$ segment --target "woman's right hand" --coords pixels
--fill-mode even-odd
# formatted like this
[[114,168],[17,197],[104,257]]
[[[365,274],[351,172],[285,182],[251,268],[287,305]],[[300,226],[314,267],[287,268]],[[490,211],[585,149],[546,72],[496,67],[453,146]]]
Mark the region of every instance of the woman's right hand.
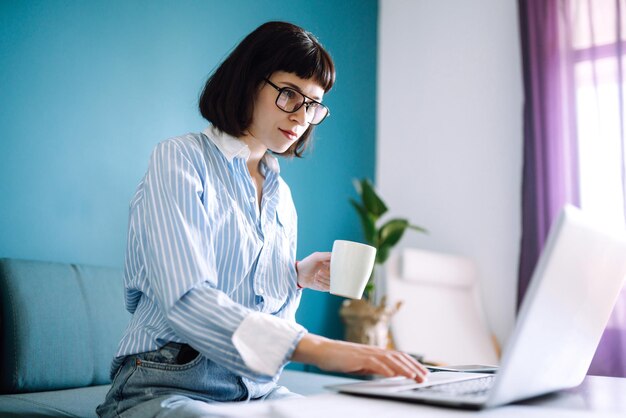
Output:
[[429,372],[424,366],[412,357],[402,352],[384,349],[372,346],[328,339],[314,334],[306,334],[301,340],[293,353],[292,360],[298,362],[315,365],[321,369],[329,371],[360,374],[375,374],[387,377],[402,376],[421,382],[425,381]]
[[297,279],[298,285],[303,288],[308,288],[320,291],[328,292],[330,288],[330,264],[331,252],[316,252],[296,263]]

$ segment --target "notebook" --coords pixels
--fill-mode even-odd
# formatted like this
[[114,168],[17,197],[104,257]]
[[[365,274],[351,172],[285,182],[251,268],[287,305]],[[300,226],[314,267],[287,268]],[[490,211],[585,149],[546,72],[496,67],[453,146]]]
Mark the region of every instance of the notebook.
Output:
[[394,378],[331,386],[328,388],[342,393],[474,409],[494,407],[560,390],[577,386],[583,381],[626,276],[626,233],[622,226],[609,226],[589,216],[573,206],[566,205],[551,228],[543,251],[535,269],[518,315],[515,328],[505,347],[498,372],[491,374],[441,371],[430,373],[428,381],[422,384],[403,378]]

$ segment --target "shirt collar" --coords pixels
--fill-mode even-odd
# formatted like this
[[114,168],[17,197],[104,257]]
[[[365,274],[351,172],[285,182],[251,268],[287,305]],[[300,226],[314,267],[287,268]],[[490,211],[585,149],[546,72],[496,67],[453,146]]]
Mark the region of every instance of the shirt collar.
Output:
[[[216,146],[228,161],[231,163],[236,156],[247,160],[250,155],[250,151],[249,148],[245,142],[222,131],[210,124],[203,132]],[[280,170],[279,164],[277,158],[268,152],[266,152],[261,162],[270,170],[278,174]]]

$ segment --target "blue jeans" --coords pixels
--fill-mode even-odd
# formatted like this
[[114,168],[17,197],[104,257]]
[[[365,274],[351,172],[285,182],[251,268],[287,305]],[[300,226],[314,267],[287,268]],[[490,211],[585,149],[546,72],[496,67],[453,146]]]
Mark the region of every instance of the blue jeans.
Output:
[[[175,343],[170,343],[155,351],[128,356],[116,374],[105,400],[96,411],[101,418],[120,417],[129,418],[160,417],[191,417],[210,416],[210,404],[217,402],[244,402],[250,400],[248,392],[240,377],[204,357],[186,345]],[[276,386],[271,391],[260,399],[275,399],[301,396],[290,392],[284,387]]]

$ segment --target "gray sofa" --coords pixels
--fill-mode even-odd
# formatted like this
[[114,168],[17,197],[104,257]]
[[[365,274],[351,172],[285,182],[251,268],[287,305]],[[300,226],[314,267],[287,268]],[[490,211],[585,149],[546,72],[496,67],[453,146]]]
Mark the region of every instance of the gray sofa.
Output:
[[[121,271],[116,269],[81,265],[10,259],[0,259],[0,417],[94,417],[96,407],[104,398],[109,386],[109,366],[118,342],[129,319],[123,305],[123,289]],[[348,379],[290,370],[285,370],[280,382],[296,392],[306,395],[322,393],[325,385],[343,382]]]

